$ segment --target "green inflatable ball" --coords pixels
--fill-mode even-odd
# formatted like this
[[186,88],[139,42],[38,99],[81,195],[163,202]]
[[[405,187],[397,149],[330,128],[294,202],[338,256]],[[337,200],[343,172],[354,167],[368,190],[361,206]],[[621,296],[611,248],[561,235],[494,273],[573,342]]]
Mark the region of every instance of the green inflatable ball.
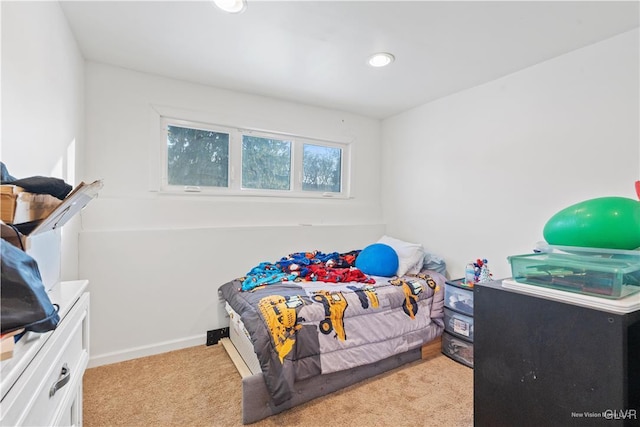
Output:
[[568,207],[553,215],[544,228],[543,234],[546,241],[551,245],[570,246],[631,250],[640,247],[640,202],[632,199],[621,197],[602,197],[581,202]]

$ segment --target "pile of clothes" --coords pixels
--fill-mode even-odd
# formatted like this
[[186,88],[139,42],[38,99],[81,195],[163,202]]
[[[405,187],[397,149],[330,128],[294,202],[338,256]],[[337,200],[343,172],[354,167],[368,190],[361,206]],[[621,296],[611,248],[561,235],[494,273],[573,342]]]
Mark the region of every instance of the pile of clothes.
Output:
[[341,254],[337,252],[326,254],[318,251],[293,253],[283,257],[275,263],[263,262],[249,271],[246,276],[238,279],[242,282],[242,291],[250,291],[257,287],[287,281],[301,282],[306,281],[318,281],[335,283],[346,282],[375,283],[375,280],[371,278],[354,266],[360,250],[355,250]]
[[68,184],[61,179],[52,177],[36,176],[18,179],[12,176],[3,162],[0,162],[0,184],[15,185],[22,188],[29,193],[40,194],[48,194],[62,200],[71,192],[72,186]]

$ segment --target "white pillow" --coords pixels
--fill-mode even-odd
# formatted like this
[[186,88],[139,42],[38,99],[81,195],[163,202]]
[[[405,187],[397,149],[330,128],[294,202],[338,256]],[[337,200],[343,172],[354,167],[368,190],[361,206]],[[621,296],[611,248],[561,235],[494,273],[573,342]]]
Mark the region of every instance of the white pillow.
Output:
[[397,272],[396,271],[397,276],[402,276],[406,274],[415,274],[419,273],[423,265],[424,253],[423,244],[407,242],[384,235],[377,243],[382,243],[392,247],[396,252],[398,256],[399,264]]

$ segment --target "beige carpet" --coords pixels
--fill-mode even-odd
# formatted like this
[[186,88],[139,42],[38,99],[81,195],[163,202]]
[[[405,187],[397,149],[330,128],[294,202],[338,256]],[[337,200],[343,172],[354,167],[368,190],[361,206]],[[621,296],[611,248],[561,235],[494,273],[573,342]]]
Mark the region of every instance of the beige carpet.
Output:
[[[221,344],[208,347],[200,346],[86,370],[84,378],[84,402],[83,419],[85,427],[122,426],[241,426],[241,378]],[[440,355],[428,360],[420,360],[258,422],[251,425],[256,427],[275,426],[317,427],[323,425],[354,426],[458,426],[471,427],[473,423],[473,370]]]

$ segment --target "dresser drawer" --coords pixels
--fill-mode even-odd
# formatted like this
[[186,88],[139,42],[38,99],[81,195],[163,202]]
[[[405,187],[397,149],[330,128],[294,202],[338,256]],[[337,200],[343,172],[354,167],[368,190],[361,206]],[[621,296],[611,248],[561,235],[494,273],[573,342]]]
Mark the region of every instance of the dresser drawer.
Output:
[[65,410],[67,402],[74,398],[88,361],[88,320],[89,294],[85,293],[79,299],[68,314],[55,330],[47,342],[34,358],[29,367],[16,382],[2,402],[2,426],[26,426],[55,425],[62,416],[61,412]]

